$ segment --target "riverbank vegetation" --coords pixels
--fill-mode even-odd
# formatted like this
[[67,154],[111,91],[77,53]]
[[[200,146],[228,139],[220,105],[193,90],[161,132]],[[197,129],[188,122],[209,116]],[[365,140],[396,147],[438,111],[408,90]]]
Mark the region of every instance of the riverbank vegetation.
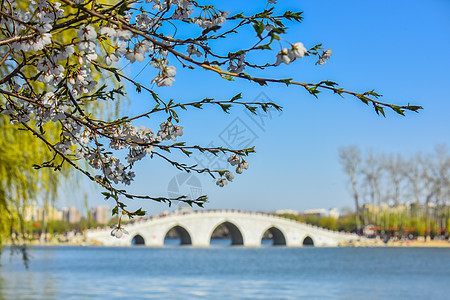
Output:
[[340,160],[349,182],[351,194],[355,205],[355,227],[357,232],[362,232],[363,228],[371,227],[375,232],[383,232],[393,234],[433,237],[439,235],[448,236],[450,224],[450,156],[447,148],[443,146],[436,147],[434,152],[425,154],[419,153],[411,156],[386,154],[369,151],[363,153],[359,148],[352,146],[351,147],[341,148],[339,152]]

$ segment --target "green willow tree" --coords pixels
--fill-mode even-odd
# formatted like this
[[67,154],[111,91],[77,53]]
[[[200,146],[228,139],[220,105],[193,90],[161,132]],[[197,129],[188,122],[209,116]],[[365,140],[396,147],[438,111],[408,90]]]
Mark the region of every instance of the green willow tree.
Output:
[[[55,160],[57,164],[62,160],[57,157],[30,132],[9,126],[9,118],[0,113],[0,130],[2,138],[0,142],[0,148],[2,152],[0,156],[0,250],[6,238],[15,245],[20,243],[19,237],[24,238],[26,230],[24,218],[25,210],[33,200],[42,199],[46,207],[58,196],[58,188],[64,180],[76,178],[76,174],[71,168],[62,168],[57,171],[47,168],[38,171],[32,166],[38,163]],[[122,97],[120,93],[114,103],[94,102],[89,105],[95,114],[100,117],[117,116]],[[12,53],[8,47],[0,47],[0,57],[5,58],[0,64],[0,72],[2,79],[6,78],[14,69],[17,64],[12,61],[4,60]],[[59,136],[61,128],[57,123],[46,124],[45,131],[55,141]],[[77,32],[68,30],[57,36],[58,42],[64,44],[69,43]],[[17,2],[17,9],[27,10],[30,5],[30,1],[22,0]],[[26,77],[32,77],[35,71],[25,66],[22,71]],[[109,84],[119,87],[117,80],[113,77],[106,79]],[[104,83],[105,79],[102,74],[95,74],[94,79]],[[43,88],[42,84],[38,82],[30,82],[35,89]],[[8,19],[0,16],[0,20],[6,21]]]

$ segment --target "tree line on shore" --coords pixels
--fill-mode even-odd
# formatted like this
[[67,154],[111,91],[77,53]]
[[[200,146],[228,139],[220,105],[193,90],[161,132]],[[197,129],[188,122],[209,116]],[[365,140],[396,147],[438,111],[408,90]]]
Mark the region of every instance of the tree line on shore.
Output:
[[377,234],[404,236],[412,237],[417,236],[433,237],[439,235],[448,237],[450,224],[450,156],[445,146],[436,147],[434,152],[426,154],[419,153],[410,156],[379,153],[371,151],[362,152],[358,147],[350,146],[339,149],[340,162],[347,177],[355,207],[354,220],[354,231],[361,233],[364,227],[369,227]]

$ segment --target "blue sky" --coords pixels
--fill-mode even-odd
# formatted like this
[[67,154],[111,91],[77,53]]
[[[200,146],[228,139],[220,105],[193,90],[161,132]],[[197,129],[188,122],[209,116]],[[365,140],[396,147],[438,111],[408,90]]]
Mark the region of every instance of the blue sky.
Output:
[[[450,60],[448,54],[450,47],[450,1],[441,0],[421,1],[329,1],[279,1],[276,10],[304,11],[304,20],[302,24],[287,23],[289,29],[285,39],[291,42],[303,42],[307,48],[322,42],[325,48],[333,49],[333,56],[325,66],[314,66],[315,58],[304,58],[289,65],[266,71],[266,77],[293,78],[298,81],[311,82],[330,80],[337,82],[344,88],[358,92],[374,89],[385,96],[381,100],[398,104],[416,104],[425,107],[419,114],[409,113],[404,117],[388,112],[385,118],[376,115],[373,109],[350,97],[341,98],[330,93],[322,93],[317,100],[299,87],[278,85],[264,87],[244,81],[227,82],[216,75],[201,70],[189,71],[177,66],[176,82],[169,88],[157,88],[156,92],[164,97],[190,101],[206,97],[227,99],[242,91],[245,100],[252,100],[262,93],[284,107],[282,115],[274,114],[261,128],[238,107],[229,115],[214,107],[200,111],[190,111],[180,114],[185,134],[181,140],[205,145],[211,142],[223,144],[224,130],[237,122],[251,131],[250,139],[258,152],[249,157],[250,168],[224,188],[219,188],[206,176],[196,175],[201,184],[202,192],[208,194],[210,202],[205,207],[212,209],[220,208],[265,211],[288,208],[297,210],[352,206],[346,179],[338,160],[338,148],[356,144],[362,149],[408,156],[420,152],[431,152],[436,145],[443,144],[449,145],[450,111],[450,99],[448,89],[450,85]],[[168,184],[179,171],[159,160],[145,159],[135,170],[137,177],[129,190],[136,193],[167,196]],[[216,2],[219,8],[236,12],[255,12],[257,6],[264,7],[265,1]],[[145,94],[136,94],[129,88],[132,103],[129,109],[134,114],[149,108],[152,103]],[[235,49],[254,37],[249,30],[240,36],[217,44],[218,49]],[[152,214],[167,209],[167,205],[141,201],[131,201],[130,207],[142,207]],[[88,189],[90,205],[105,205],[99,191],[91,187]],[[154,76],[152,68],[148,67],[136,78],[143,83],[149,83]],[[68,198],[65,204],[81,206],[83,195]],[[141,69],[143,65],[135,65],[125,68],[134,77]],[[275,51],[260,58],[275,61],[277,47]],[[145,124],[155,129],[160,119],[156,118]],[[184,160],[192,165],[195,160]],[[180,191],[189,191],[185,185]]]

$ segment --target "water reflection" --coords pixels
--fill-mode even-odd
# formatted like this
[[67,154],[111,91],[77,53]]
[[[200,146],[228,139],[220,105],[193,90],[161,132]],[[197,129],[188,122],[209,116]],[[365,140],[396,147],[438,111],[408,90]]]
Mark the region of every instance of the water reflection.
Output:
[[[3,291],[2,293],[4,284],[3,276],[0,276],[0,300],[6,300],[3,296]],[[1,269],[1,265],[0,267]]]
[[270,247],[251,248],[239,247],[168,247],[162,248],[140,247],[113,248],[91,247],[36,247],[31,250],[32,257],[29,270],[25,270],[20,257],[14,257],[11,261],[2,257],[2,266],[0,270],[0,293],[3,300],[30,299],[218,299],[295,299],[301,298],[356,299],[446,299],[450,292],[447,282],[450,275],[450,253],[449,249],[385,248],[304,248]]

